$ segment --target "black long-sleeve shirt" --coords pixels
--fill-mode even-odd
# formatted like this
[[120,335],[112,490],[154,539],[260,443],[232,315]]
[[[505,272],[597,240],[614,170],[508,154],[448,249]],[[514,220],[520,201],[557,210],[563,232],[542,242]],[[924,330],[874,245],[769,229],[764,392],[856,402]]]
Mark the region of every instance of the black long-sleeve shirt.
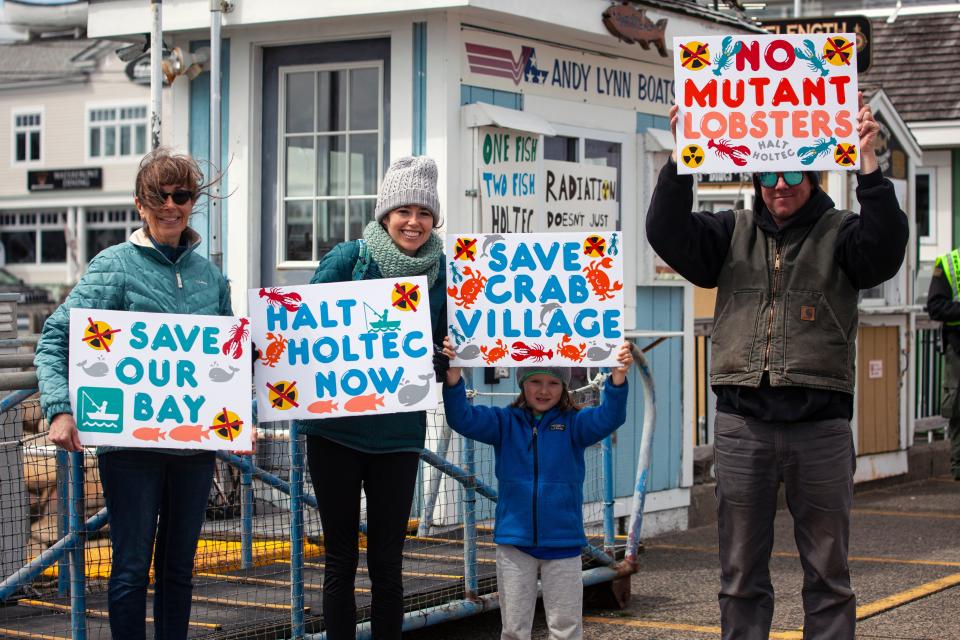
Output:
[[[716,287],[720,271],[725,263],[735,224],[734,211],[712,212],[693,212],[693,176],[677,175],[677,165],[671,160],[661,170],[647,215],[646,228],[648,241],[667,264],[695,285],[706,288]],[[896,275],[904,258],[909,232],[907,216],[899,207],[892,183],[884,178],[879,169],[867,175],[858,175],[857,197],[861,207],[861,215],[850,216],[839,228],[835,251],[838,266],[854,287],[864,289],[876,286]],[[765,374],[758,388],[724,385],[713,388],[718,397],[718,410],[767,420],[788,422],[853,417],[853,396],[848,393],[798,387],[771,387]],[[785,230],[812,224],[834,204],[826,193],[816,188],[807,203],[779,228],[761,201],[756,222],[764,233],[776,236]]]

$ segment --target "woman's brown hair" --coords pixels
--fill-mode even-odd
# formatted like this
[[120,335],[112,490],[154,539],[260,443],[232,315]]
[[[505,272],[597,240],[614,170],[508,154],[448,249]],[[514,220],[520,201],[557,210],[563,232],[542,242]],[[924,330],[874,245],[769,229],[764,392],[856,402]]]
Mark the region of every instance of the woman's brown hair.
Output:
[[[572,395],[564,383],[560,398],[554,407],[563,412],[572,411],[579,411],[582,407],[573,400]],[[510,407],[526,408],[526,402],[522,388],[517,398],[511,403]]]
[[143,205],[156,209],[164,205],[160,195],[163,185],[174,185],[184,187],[193,194],[192,200],[196,200],[214,182],[220,179],[219,176],[210,182],[204,183],[204,176],[197,162],[188,155],[176,153],[168,147],[159,147],[142,158],[136,177],[134,194]]

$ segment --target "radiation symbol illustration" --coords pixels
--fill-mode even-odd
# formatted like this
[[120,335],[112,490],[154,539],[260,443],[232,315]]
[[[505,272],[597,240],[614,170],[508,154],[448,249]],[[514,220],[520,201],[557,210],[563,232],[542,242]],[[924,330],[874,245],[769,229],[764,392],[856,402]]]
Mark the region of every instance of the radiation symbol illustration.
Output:
[[853,42],[849,41],[842,37],[838,36],[829,36],[824,44],[823,55],[824,59],[830,64],[838,67],[850,65],[851,60],[855,46]]
[[701,70],[710,65],[710,56],[708,44],[695,41],[691,41],[680,45],[680,57],[681,65],[686,69],[693,71]]
[[584,241],[583,252],[586,256],[593,258],[601,257],[604,255],[606,247],[606,241],[603,237],[595,235],[591,235]]
[[601,200],[609,200],[614,197],[613,188],[610,182],[605,180],[601,185]]
[[416,311],[421,299],[421,293],[418,286],[408,282],[402,282],[400,283],[395,283],[391,296],[391,303],[394,308],[401,311]]
[[684,165],[690,168],[698,168],[703,162],[705,157],[703,149],[699,146],[695,144],[690,144],[683,148],[681,155],[681,159]]
[[462,237],[457,239],[455,249],[454,259],[464,261],[475,261],[477,240],[474,238],[464,238]]
[[297,400],[299,394],[296,388],[296,381],[291,382],[287,381],[280,381],[275,383],[265,383],[268,390],[268,397],[271,407],[278,410],[285,411],[295,407],[299,407]]
[[240,435],[243,429],[243,423],[239,416],[225,408],[225,407],[214,416],[213,422],[210,426],[210,430],[214,432],[219,438],[232,442]]
[[84,331],[84,336],[81,340],[96,351],[110,351],[110,345],[113,343],[115,334],[121,331],[118,329],[112,329],[108,323],[101,321],[96,321],[88,317],[88,324]]
[[856,145],[849,143],[839,143],[834,151],[834,160],[841,166],[849,167],[855,164],[857,157],[857,152]]

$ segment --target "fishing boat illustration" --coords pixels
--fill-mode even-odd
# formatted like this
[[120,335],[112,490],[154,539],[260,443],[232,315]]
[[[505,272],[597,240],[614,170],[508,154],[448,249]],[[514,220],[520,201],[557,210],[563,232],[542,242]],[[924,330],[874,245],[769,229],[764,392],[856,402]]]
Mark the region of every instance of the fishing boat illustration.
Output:
[[81,401],[82,426],[101,428],[116,428],[121,414],[110,410],[110,399],[101,398],[99,402],[90,395],[84,389],[80,389]]

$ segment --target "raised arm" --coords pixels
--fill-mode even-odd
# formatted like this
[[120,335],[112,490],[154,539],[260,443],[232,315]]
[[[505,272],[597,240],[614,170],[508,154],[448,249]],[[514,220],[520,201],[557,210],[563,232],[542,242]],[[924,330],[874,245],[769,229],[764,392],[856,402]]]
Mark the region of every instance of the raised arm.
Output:
[[896,275],[904,259],[909,235],[908,219],[898,203],[893,184],[883,176],[876,158],[874,146],[879,127],[869,107],[864,105],[861,93],[858,120],[861,155],[861,172],[857,177],[858,183],[856,194],[861,210],[859,216],[850,216],[844,221],[838,236],[836,252],[837,260],[853,285],[860,289],[867,289],[878,285]]
[[[728,252],[735,219],[731,211],[717,213],[693,212],[693,176],[678,174],[674,155],[661,170],[647,214],[646,227],[648,241],[660,257],[679,273],[697,286],[709,288],[716,286],[718,275]],[[670,110],[671,126],[675,138],[678,109],[675,104]]]

